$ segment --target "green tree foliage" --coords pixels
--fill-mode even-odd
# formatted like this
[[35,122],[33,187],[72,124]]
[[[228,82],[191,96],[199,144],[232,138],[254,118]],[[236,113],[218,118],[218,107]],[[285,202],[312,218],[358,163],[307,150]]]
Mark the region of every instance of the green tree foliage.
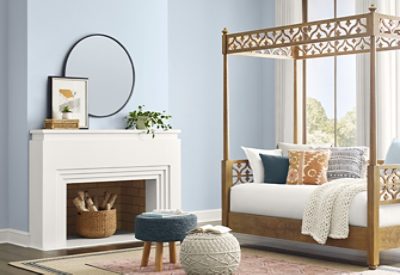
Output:
[[316,99],[308,97],[307,100],[307,143],[332,143],[333,145],[334,139],[334,133],[333,120],[328,118],[326,112],[321,103],[321,102]]
[[340,119],[337,124],[337,140],[338,146],[344,147],[347,146],[354,146],[356,143],[356,112],[355,108],[352,110],[345,114],[345,116]]
[[[309,97],[307,100],[307,143],[334,143],[334,119],[330,119],[327,115],[325,110],[320,101],[314,98]],[[354,146],[356,142],[356,114],[355,109],[346,113],[342,118],[337,121],[337,146]]]

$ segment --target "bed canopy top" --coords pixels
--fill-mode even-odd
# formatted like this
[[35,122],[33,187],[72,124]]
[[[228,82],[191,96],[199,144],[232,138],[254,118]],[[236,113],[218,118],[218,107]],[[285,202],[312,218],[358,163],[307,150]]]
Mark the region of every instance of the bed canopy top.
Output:
[[[239,55],[294,60],[294,103],[298,100],[297,73],[296,61],[322,57],[366,53],[370,54],[370,135],[370,161],[372,165],[376,165],[376,105],[375,82],[376,52],[381,51],[396,50],[400,49],[400,17],[393,16],[376,13],[376,7],[371,5],[368,13],[357,15],[276,27],[229,34],[226,28],[222,32],[223,71],[224,75],[223,83],[224,89],[224,144],[223,160],[229,160],[229,126],[228,81],[228,56]],[[294,142],[298,143],[298,129],[297,104],[294,104]],[[303,100],[303,137],[305,137],[305,104]],[[306,98],[303,90],[303,99]]]
[[376,51],[382,51],[400,49],[400,17],[392,16],[376,13],[376,7],[370,7],[370,12],[358,15],[324,20],[264,29],[228,34],[226,28],[224,31],[226,38],[226,54],[231,55],[242,55],[274,58],[295,59],[302,59],[353,54],[366,53],[370,52],[371,46],[371,36],[375,36],[376,46]]

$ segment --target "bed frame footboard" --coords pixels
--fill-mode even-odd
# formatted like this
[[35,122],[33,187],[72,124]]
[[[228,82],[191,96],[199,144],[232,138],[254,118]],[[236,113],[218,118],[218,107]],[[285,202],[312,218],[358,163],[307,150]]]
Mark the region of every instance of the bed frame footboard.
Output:
[[[379,188],[379,205],[383,205],[394,204],[400,203],[400,165],[386,165],[384,164],[376,167],[377,181]],[[400,247],[400,225],[396,226],[384,227],[379,227],[379,250],[381,251],[389,249],[396,248]]]
[[222,224],[225,226],[229,226],[230,199],[230,188],[237,184],[248,183],[253,182],[253,174],[250,166],[248,160],[223,160],[222,163],[222,193],[221,191],[222,199]]
[[[376,268],[379,264],[379,252],[385,250],[400,247],[400,225],[387,227],[379,227],[379,206],[382,205],[400,203],[400,165],[385,165],[380,162],[378,166],[372,165],[369,166],[368,187],[368,227],[362,227],[350,226],[350,233],[348,238],[344,240],[337,240],[329,239],[327,245],[332,246],[363,250],[368,252],[368,264],[371,269]],[[234,232],[288,240],[298,241],[310,243],[315,243],[313,239],[307,236],[301,235],[301,220],[276,217],[272,217],[242,213],[230,212],[230,188],[235,185],[253,182],[253,174],[250,166],[247,160],[224,160],[222,163],[222,224],[231,228]]]

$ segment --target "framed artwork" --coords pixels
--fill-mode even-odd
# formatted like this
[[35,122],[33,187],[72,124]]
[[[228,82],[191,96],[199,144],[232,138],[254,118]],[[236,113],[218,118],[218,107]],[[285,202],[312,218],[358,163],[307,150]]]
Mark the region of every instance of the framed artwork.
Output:
[[73,119],[79,119],[79,128],[84,129],[88,129],[88,78],[66,77],[50,76],[49,81],[51,100],[51,113],[53,119],[62,119],[64,110],[66,110],[70,113],[68,118]]

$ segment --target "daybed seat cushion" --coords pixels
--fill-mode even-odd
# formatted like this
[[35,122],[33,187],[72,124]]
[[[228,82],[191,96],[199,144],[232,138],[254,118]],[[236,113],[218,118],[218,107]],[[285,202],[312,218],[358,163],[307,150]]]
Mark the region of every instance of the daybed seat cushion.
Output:
[[[313,185],[291,185],[273,184],[250,183],[246,184],[240,184],[231,188],[231,206],[230,211],[235,212],[260,215],[280,217],[298,219],[302,219],[304,208],[311,194],[319,186]],[[362,192],[355,196],[351,205],[350,210],[349,221],[350,225],[356,226],[367,227],[367,192]],[[391,205],[384,205],[380,206],[380,227],[388,226],[400,225],[400,204],[393,204]]]

